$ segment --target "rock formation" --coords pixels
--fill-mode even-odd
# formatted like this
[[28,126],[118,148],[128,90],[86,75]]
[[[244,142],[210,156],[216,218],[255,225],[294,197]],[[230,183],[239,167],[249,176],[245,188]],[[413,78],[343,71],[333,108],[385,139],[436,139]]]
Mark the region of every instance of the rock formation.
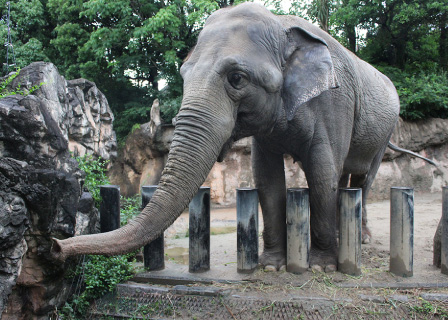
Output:
[[[433,166],[420,159],[389,150],[386,153],[370,194],[370,199],[388,199],[391,186],[407,186],[414,187],[416,191],[431,192],[439,191],[448,181],[448,120],[440,119],[429,119],[415,122],[399,121],[392,138],[393,142],[401,147],[417,152],[435,161],[439,167]],[[109,172],[109,176],[112,183],[120,185],[122,194],[131,195],[138,193],[142,185],[158,183],[164,165],[174,129],[174,127],[167,125],[156,126],[155,123],[146,123],[128,137],[125,148]],[[239,187],[250,187],[254,185],[251,170],[250,149],[251,141],[249,137],[236,142],[222,163],[216,163],[209,174],[204,185],[210,186],[212,200],[215,204],[224,205],[235,205],[235,189]],[[306,187],[306,180],[302,170],[289,156],[285,156],[285,173],[288,187]]]
[[14,89],[20,84],[23,89],[44,83],[40,88],[28,96],[14,95],[0,99],[0,314],[2,319],[48,319],[51,312],[65,301],[70,290],[70,284],[64,278],[64,272],[73,260],[61,265],[55,265],[48,255],[52,237],[68,237],[76,234],[95,233],[98,213],[94,207],[93,200],[89,193],[83,193],[81,188],[84,175],[71,155],[70,151],[80,154],[87,152],[99,155],[106,159],[113,159],[116,155],[116,143],[112,125],[113,117],[104,96],[93,83],[83,79],[66,81],[52,64],[39,62],[22,69],[10,85]]

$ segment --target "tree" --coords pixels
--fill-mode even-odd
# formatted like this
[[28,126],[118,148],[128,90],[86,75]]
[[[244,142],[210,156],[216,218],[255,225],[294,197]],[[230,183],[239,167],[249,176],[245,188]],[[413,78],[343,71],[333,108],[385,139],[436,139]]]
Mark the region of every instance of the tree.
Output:
[[[8,31],[7,26],[7,16],[8,12],[7,1],[10,5],[10,12],[11,16],[10,23],[10,28],[12,43],[16,61],[16,68],[25,66],[34,61],[50,61],[44,50],[49,41],[48,24],[45,18],[45,7],[43,3],[38,0],[20,0],[14,1],[0,0],[0,16],[2,17],[0,21],[0,60],[2,64],[6,62],[7,52],[5,45],[7,38]],[[8,71],[13,71],[10,67]]]
[[[149,120],[149,108],[153,99],[159,98],[166,121],[170,121],[179,108],[182,92],[182,81],[178,71],[183,60],[195,43],[199,32],[207,16],[221,6],[225,6],[233,2],[209,0],[169,0],[165,1],[121,0],[110,1],[102,0],[48,0],[48,6],[56,23],[55,31],[56,37],[50,41],[60,53],[60,58],[55,57],[64,74],[69,77],[84,77],[95,81],[108,98],[112,109],[118,117],[114,125],[120,137],[124,137],[135,122],[141,123]],[[160,84],[162,80],[168,84],[163,89]]]

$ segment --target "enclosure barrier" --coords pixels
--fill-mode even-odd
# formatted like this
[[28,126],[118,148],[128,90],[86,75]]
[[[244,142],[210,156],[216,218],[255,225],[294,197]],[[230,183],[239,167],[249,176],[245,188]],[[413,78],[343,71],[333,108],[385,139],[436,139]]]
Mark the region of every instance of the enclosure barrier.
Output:
[[[161,270],[165,268],[165,264],[164,260],[165,256],[164,251],[164,232],[161,235],[148,244],[144,246],[143,254],[144,266],[146,270],[151,271]],[[142,208],[145,208],[150,201],[154,193],[157,188],[157,185],[151,185],[147,186],[141,186]]]
[[189,206],[189,272],[193,273],[206,271],[210,269],[210,187],[200,187],[196,195],[191,202]]
[[345,188],[339,190],[339,241],[338,264],[338,271],[354,276],[358,276],[361,275],[361,253],[362,231],[362,190],[358,188]]
[[237,271],[241,273],[251,273],[258,265],[258,190],[251,188],[239,188],[237,191],[237,265]]
[[448,187],[443,187],[442,196],[442,227],[441,248],[441,272],[444,274],[448,274]]
[[413,276],[413,248],[414,214],[414,190],[411,188],[391,187],[390,220],[390,272],[403,277],[409,277]]
[[[412,188],[392,187],[391,195],[390,272],[403,277],[409,277],[413,275],[414,192]],[[287,271],[295,273],[302,273],[308,269],[310,254],[310,221],[309,189],[292,188],[287,190]],[[339,208],[340,209],[338,271],[356,276],[361,274],[361,231],[362,200],[361,189],[340,189]],[[257,189],[242,188],[237,190],[237,271],[245,273],[253,271],[258,265],[258,196]],[[189,266],[190,272],[202,272],[210,269],[210,188],[201,187],[190,205],[190,224],[189,228],[190,242],[189,249],[190,253]],[[101,203],[100,212],[101,233],[111,231],[120,227],[120,187],[112,185],[100,186]],[[164,246],[163,235],[144,247],[145,267],[152,271],[164,268]],[[448,187],[443,187],[442,229],[442,273],[448,274]],[[157,186],[143,186],[142,191],[142,205],[145,206],[150,200]]]
[[287,190],[286,218],[287,222],[287,271],[292,273],[301,274],[308,270],[310,263],[310,218],[309,195],[309,189],[305,188],[291,188]]

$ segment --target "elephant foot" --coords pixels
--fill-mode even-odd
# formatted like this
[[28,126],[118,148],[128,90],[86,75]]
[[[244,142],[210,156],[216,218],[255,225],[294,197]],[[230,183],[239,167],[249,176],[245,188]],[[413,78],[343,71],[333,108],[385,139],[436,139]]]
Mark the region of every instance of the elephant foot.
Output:
[[259,260],[260,265],[263,266],[264,270],[268,272],[281,271],[285,269],[286,263],[286,256],[285,252],[281,251],[273,251],[265,250],[260,257]]
[[371,242],[371,238],[372,238],[370,229],[367,226],[363,225],[362,228],[362,244],[369,244]]
[[310,257],[310,262],[311,270],[322,272],[333,272],[337,270],[337,249],[333,248],[325,250],[323,250],[316,248],[311,248]]

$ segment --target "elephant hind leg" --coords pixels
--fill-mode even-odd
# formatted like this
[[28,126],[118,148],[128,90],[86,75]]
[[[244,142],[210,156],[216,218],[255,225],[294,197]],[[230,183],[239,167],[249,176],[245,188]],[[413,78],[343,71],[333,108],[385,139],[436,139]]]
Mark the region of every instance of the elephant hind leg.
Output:
[[367,225],[368,220],[367,217],[366,205],[368,193],[371,185],[368,184],[367,177],[368,174],[364,174],[360,175],[352,175],[350,183],[350,186],[354,188],[362,188],[362,244],[366,244],[370,243],[372,235],[370,230]]
[[[372,237],[371,232],[367,225],[368,222],[366,206],[368,195],[373,182],[382,161],[385,151],[387,147],[387,141],[374,158],[371,164],[370,168],[368,172],[364,174],[352,174],[350,181],[350,186],[354,188],[362,188],[362,243],[366,244],[370,243]],[[387,140],[389,142],[390,135]]]

